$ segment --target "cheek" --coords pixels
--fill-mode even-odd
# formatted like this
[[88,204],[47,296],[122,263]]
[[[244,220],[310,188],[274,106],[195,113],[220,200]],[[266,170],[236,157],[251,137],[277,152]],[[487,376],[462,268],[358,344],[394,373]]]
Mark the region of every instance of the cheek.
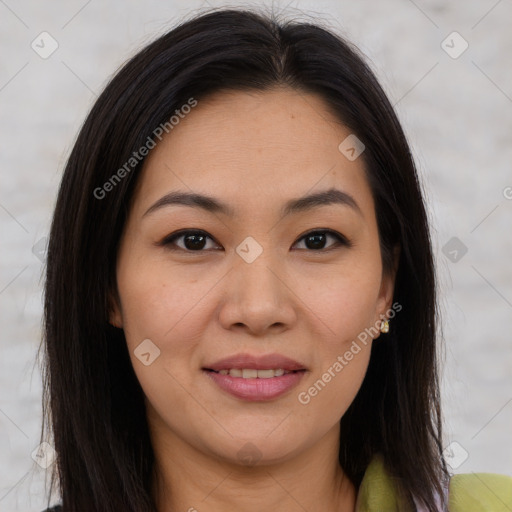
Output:
[[302,278],[295,290],[311,312],[311,319],[318,325],[329,350],[341,350],[346,342],[356,338],[362,332],[373,324],[375,320],[375,314],[380,286],[380,263],[370,256],[365,262],[364,258],[348,258],[345,265],[333,266],[328,270],[319,268],[303,274],[308,277]]
[[372,324],[375,312],[377,292],[371,287],[366,288],[360,283],[353,285],[343,281],[338,283],[337,288],[329,290],[310,296],[310,309],[315,312],[318,322],[322,322],[328,337],[332,336],[334,344],[339,346],[340,343],[356,337],[359,333]]
[[127,345],[135,374],[151,405],[159,408],[159,414],[165,416],[170,404],[181,411],[184,417],[198,413],[186,390],[190,388],[190,380],[197,374],[198,368],[197,349],[204,326],[199,322],[206,317],[200,300],[205,294],[204,288],[192,283],[190,279],[181,282],[174,275],[171,285],[162,268],[153,264],[150,268],[140,269],[132,274],[130,280],[119,279],[119,291],[122,298],[123,324]]
[[374,300],[374,295],[362,287],[352,288],[352,293],[334,290],[317,298],[317,315],[323,321],[317,321],[318,329],[322,331],[322,336],[318,338],[315,369],[301,386],[298,395],[298,401],[310,416],[317,419],[319,427],[326,428],[338,422],[353,401],[364,379],[370,358],[372,339],[376,335],[367,328],[372,327]]
[[299,403],[316,411],[315,416],[323,416],[327,424],[333,424],[341,418],[354,399],[364,379],[368,365],[371,351],[371,344],[356,341],[337,354],[302,386],[298,398]]
[[125,334],[129,348],[133,351],[142,340],[150,339],[161,349],[162,354],[167,353],[174,357],[184,355],[192,349],[199,340],[201,326],[198,322],[189,320],[193,317],[195,321],[201,317],[202,306],[201,300],[205,293],[205,286],[199,286],[189,279],[182,281],[175,274],[171,280],[165,277],[165,273],[159,271],[159,266],[155,266],[147,271],[139,271],[137,277],[131,278],[124,288],[120,284],[120,294],[122,298],[123,320]]
[[370,358],[372,339],[378,334],[375,324],[375,313],[380,284],[380,263],[371,252],[365,257],[354,258],[346,265],[330,272],[328,276],[320,273],[308,276],[309,284],[303,287],[302,296],[307,297],[306,303],[312,313],[310,317],[317,327],[319,334],[316,353],[317,362],[316,369],[301,387],[298,401],[316,417],[320,415],[326,424],[333,424],[341,418],[354,399],[364,379]]

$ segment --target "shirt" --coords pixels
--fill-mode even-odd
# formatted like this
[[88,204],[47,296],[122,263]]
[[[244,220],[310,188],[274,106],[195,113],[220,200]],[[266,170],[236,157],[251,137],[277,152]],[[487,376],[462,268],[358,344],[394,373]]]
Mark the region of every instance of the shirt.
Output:
[[[510,512],[512,508],[512,476],[489,473],[470,473],[452,475],[446,493],[448,497],[448,512]],[[378,453],[372,460],[366,470],[358,492],[356,507],[356,512],[373,512],[404,511],[408,509],[404,504],[399,502],[397,490],[390,476],[386,473],[382,456]],[[418,507],[416,502],[417,511],[420,512],[424,509]],[[440,512],[445,512],[442,508],[438,507]]]

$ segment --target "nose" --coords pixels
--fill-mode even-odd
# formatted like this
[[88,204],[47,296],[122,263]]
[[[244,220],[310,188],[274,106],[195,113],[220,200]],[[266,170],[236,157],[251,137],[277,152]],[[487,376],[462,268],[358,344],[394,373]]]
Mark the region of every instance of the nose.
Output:
[[219,317],[220,322],[225,329],[231,330],[236,329],[245,330],[254,335],[268,335],[268,331],[280,332],[291,328],[297,319],[296,308],[298,299],[293,292],[289,277],[287,277],[282,265],[277,264],[275,257],[271,257],[270,251],[263,251],[255,260],[249,263],[235,254],[233,267],[223,281],[224,291]]

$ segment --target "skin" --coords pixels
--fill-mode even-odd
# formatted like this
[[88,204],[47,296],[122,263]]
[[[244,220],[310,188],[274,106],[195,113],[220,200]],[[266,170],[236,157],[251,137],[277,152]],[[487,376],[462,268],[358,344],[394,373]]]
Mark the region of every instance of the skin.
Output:
[[[373,198],[365,174],[362,157],[350,162],[337,147],[351,132],[334,117],[320,97],[284,88],[261,92],[221,92],[201,101],[149,154],[139,179],[121,240],[117,263],[118,298],[113,300],[111,322],[124,330],[132,363],[146,397],[147,418],[156,457],[153,491],[159,511],[229,512],[355,510],[357,491],[338,464],[339,422],[361,386],[368,365],[372,340],[306,405],[299,402],[298,395],[313,385],[350,347],[362,330],[379,324],[392,304],[394,276],[383,273]],[[206,376],[202,366],[242,351],[257,355],[277,352],[303,363],[308,368],[299,385],[279,398],[264,402],[247,402],[227,394]],[[334,187],[352,195],[362,213],[345,205],[332,204],[280,218],[280,209],[287,200]],[[234,217],[185,206],[167,206],[143,215],[162,196],[176,190],[212,195],[235,209]],[[175,250],[157,244],[170,234],[184,228],[205,230],[209,237],[198,253],[183,237],[175,240]],[[307,242],[303,235],[320,228],[334,230],[352,241],[353,248],[342,245],[329,235],[322,250]],[[250,265],[234,250],[247,236],[252,236],[264,250]],[[146,367],[133,352],[144,339],[150,339],[160,350],[160,356]],[[246,465],[237,454],[242,447],[255,451],[256,464]]]

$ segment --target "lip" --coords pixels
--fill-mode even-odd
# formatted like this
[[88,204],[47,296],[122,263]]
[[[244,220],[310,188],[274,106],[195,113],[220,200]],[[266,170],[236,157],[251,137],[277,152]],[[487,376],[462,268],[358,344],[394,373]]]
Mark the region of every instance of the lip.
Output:
[[279,354],[273,353],[260,356],[255,356],[245,353],[241,353],[217,361],[211,364],[205,365],[202,369],[218,371],[228,369],[255,369],[259,370],[268,369],[280,369],[291,371],[304,370],[308,369],[304,365],[299,362]]
[[203,370],[206,376],[224,391],[240,399],[247,401],[265,401],[275,399],[286,393],[298,385],[300,381],[306,372],[305,370],[300,370],[279,376],[264,379],[260,378],[251,378],[245,379],[241,377],[233,377],[229,375],[223,375],[213,371]]
[[[259,356],[253,356],[244,352],[218,361],[202,368],[203,373],[222,390],[237,398],[247,401],[264,401],[276,399],[297,386],[308,369],[299,362],[279,354],[270,354]],[[264,379],[260,378],[251,378],[233,377],[229,375],[224,375],[215,372],[229,369],[254,369],[258,370],[269,369],[282,369],[290,372],[283,375]]]

